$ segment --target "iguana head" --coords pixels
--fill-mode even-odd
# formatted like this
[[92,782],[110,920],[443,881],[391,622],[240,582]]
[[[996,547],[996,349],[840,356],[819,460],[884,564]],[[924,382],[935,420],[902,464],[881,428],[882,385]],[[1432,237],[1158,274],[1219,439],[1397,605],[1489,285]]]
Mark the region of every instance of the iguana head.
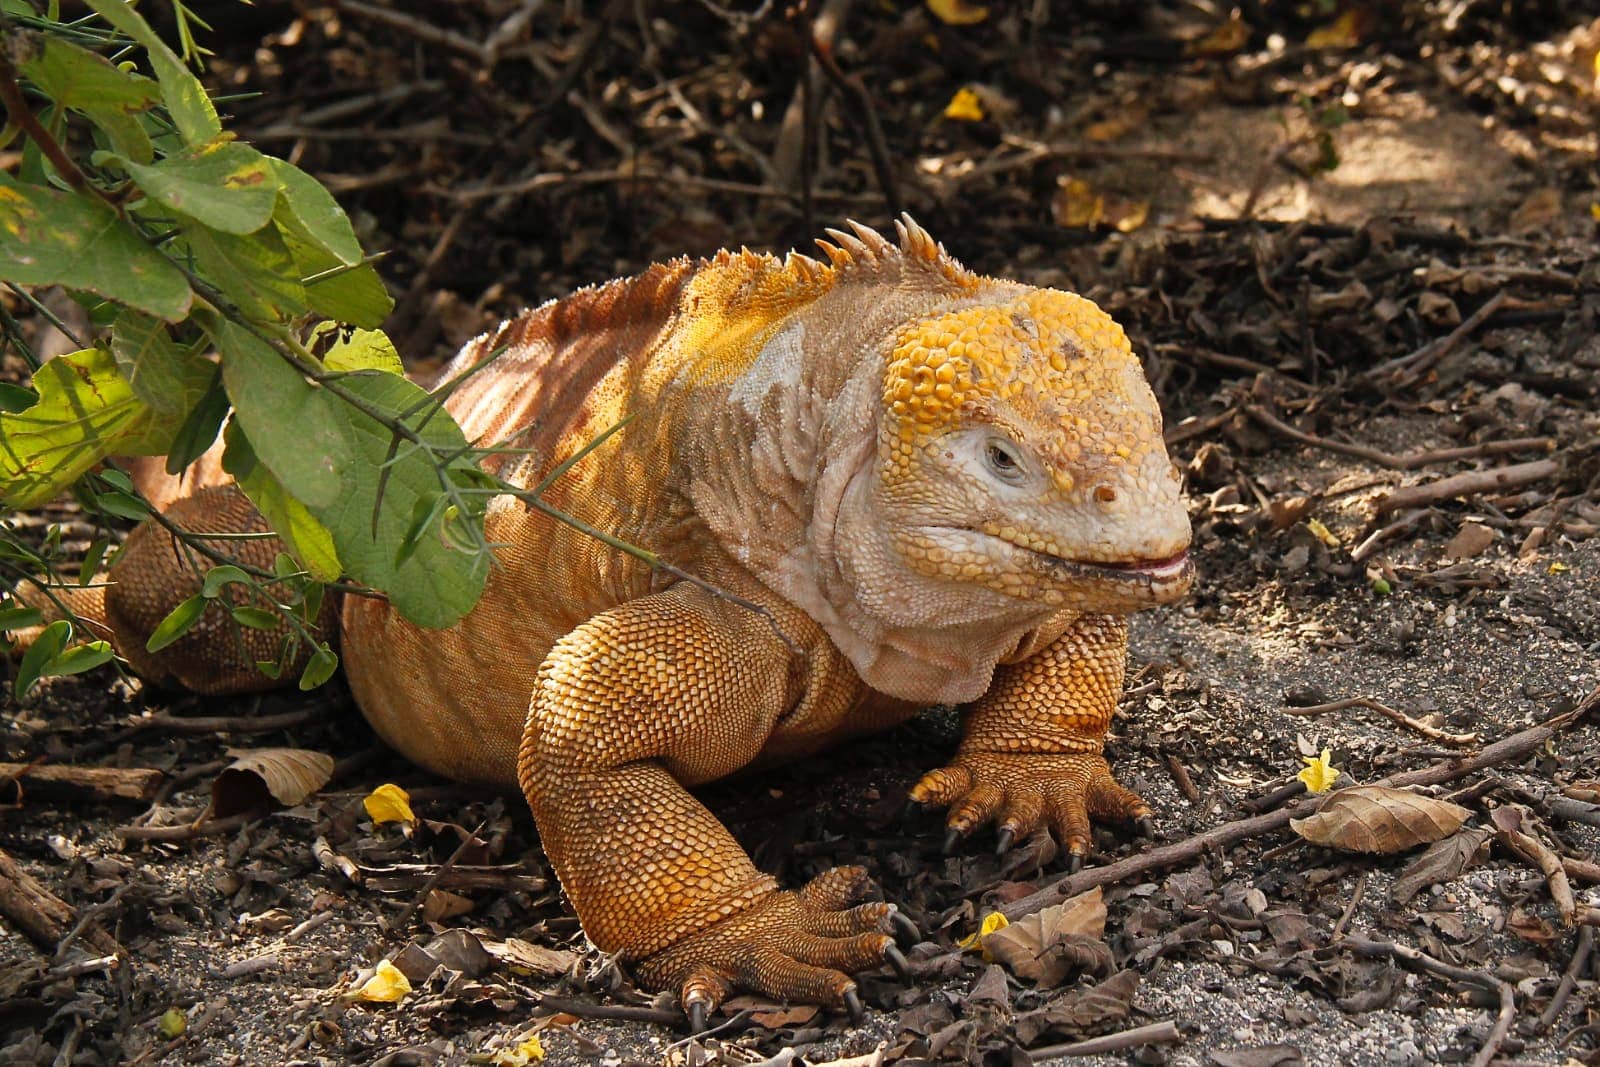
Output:
[[1122,329],[1090,300],[1055,290],[1016,289],[1009,301],[975,304],[912,322],[899,329],[885,367],[877,459],[877,508],[895,551],[910,570],[931,580],[978,585],[1029,601],[1081,611],[1121,612],[1175,600],[1187,592],[1193,573],[1187,554],[1191,532],[1176,476],[1164,446],[1160,410]]

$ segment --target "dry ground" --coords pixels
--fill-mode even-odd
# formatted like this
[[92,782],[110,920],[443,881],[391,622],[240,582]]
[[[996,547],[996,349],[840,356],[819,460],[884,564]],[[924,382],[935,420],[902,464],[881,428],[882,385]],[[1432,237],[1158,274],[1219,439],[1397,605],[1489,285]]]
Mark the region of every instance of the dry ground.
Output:
[[[404,302],[391,328],[412,361],[434,360],[502,314],[675,253],[798,244],[847,215],[882,226],[903,206],[974,268],[1090,293],[1128,325],[1167,409],[1174,458],[1188,470],[1202,581],[1189,604],[1136,621],[1129,697],[1111,749],[1119,775],[1158,809],[1154,842],[1106,830],[1093,870],[1281,806],[1304,755],[1325,748],[1350,781],[1365,782],[1455,759],[1457,750],[1364,706],[1300,717],[1291,708],[1362,697],[1487,745],[1573,707],[1600,686],[1600,280],[1594,265],[1598,19],[1583,3],[1246,4],[1236,24],[1204,4],[996,4],[982,23],[951,28],[918,5],[824,4],[813,31],[832,42],[828,63],[806,59],[804,20],[776,11],[751,21],[708,4],[539,5],[524,26],[512,0],[417,4],[215,6],[218,86],[262,94],[233,101],[237,129],[325,177],[351,209]],[[1397,895],[1408,861],[1311,847],[1279,828],[1111,880],[1101,973],[1042,990],[949,950],[985,914],[1063,876],[1047,840],[995,860],[984,835],[945,858],[933,816],[903,817],[904,790],[955,746],[957,716],[936,710],[892,734],[777,774],[718,784],[704,794],[765,867],[792,883],[835,863],[864,863],[923,929],[911,986],[869,976],[866,1025],[761,1006],[701,1044],[668,1023],[615,1017],[650,1001],[590,951],[552,884],[521,798],[490,798],[431,779],[384,752],[342,694],[222,702],[158,693],[109,674],[51,683],[24,704],[0,704],[0,759],[160,768],[171,788],[157,807],[29,792],[0,813],[0,847],[122,946],[115,965],[91,966],[87,933],[56,955],[0,919],[0,1062],[467,1063],[539,1021],[549,1063],[758,1063],[792,1048],[813,1064],[866,1053],[884,1062],[1026,1063],[1022,1050],[1172,1020],[1178,1041],[1129,1045],[1090,1062],[1201,1064],[1464,1064],[1493,1042],[1504,1063],[1600,1063],[1600,1002],[1593,939],[1562,924],[1546,876],[1492,835],[1491,811],[1523,809],[1530,834],[1577,862],[1600,853],[1600,728],[1592,715],[1517,759],[1446,783],[1490,845],[1482,862]],[[309,802],[223,834],[139,842],[117,828],[194,820],[226,745],[317,748],[341,760],[332,785]],[[548,973],[460,956],[398,1006],[349,1005],[342,997],[362,968],[449,927],[544,947]],[[1527,480],[1385,507],[1394,489],[1543,458]],[[424,825],[409,839],[365,823],[360,798],[385,780],[411,787]],[[1467,973],[1462,981],[1351,949],[1360,940],[1411,947]],[[971,124],[941,117],[959,87],[974,87],[987,117]],[[226,716],[232,731],[184,731],[148,716]],[[361,885],[315,858],[318,839],[365,868]],[[1138,975],[1131,993],[1080,996],[1111,968]],[[466,866],[429,881],[473,828],[485,843]],[[1397,465],[1396,458],[1462,447],[1477,453]],[[159,1016],[186,1012],[183,1036],[161,1037]],[[1575,876],[1579,902],[1600,908],[1596,888]],[[1490,1035],[1505,994],[1511,1030]],[[1501,455],[1494,441],[1548,439]],[[293,725],[251,733],[270,714]]]

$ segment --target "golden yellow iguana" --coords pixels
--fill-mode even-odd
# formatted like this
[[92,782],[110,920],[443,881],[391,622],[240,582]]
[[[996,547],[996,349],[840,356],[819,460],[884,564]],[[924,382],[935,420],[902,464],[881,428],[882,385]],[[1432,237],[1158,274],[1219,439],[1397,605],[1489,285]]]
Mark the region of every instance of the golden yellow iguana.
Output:
[[[553,483],[549,502],[770,613],[764,615],[617,551],[506,496],[489,507],[487,540],[503,547],[480,604],[454,628],[422,631],[373,598],[344,597],[338,620],[341,654],[356,701],[383,739],[419,764],[461,780],[522,787],[549,858],[593,943],[628,960],[645,984],[675,991],[697,1023],[735,988],[860,1011],[851,973],[894,959],[891,905],[865,902],[861,869],[834,869],[797,892],[782,890],[687,790],[762,761],[789,759],[899,722],[929,703],[966,703],[965,739],[950,764],[923,777],[911,798],[949,807],[948,827],[960,836],[996,820],[1004,843],[1046,826],[1076,859],[1090,847],[1090,818],[1145,818],[1150,809],[1111,778],[1101,747],[1124,678],[1127,612],[1178,599],[1190,585],[1189,528],[1154,397],[1121,328],[1087,298],[970,274],[907,217],[895,243],[860,225],[819,243],[828,261],[725,251],[706,261],[678,260],[528,311],[466,346],[445,376],[501,353],[448,400],[469,440],[530,449],[487,461],[499,477],[529,487],[607,428],[627,424]],[[232,633],[197,631],[154,657],[142,650],[149,631],[197,586],[165,530],[146,524],[117,562],[104,608],[120,649],[142,672],[210,692],[267,685],[249,664],[275,655],[276,635],[241,661]],[[191,485],[166,514],[196,530],[265,528],[235,487]],[[230,541],[221,545],[270,567],[275,541]]]

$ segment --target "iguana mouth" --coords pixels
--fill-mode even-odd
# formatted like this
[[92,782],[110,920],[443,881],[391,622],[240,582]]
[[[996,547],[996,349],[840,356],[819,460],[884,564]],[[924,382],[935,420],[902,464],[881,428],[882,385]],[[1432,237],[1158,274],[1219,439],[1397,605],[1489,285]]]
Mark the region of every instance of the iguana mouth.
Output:
[[1153,560],[1147,559],[1111,562],[1076,559],[1059,555],[984,530],[970,530],[976,533],[1028,553],[1055,567],[1074,572],[1086,577],[1098,577],[1121,581],[1137,581],[1155,586],[1163,586],[1186,579],[1192,573],[1192,563],[1187,549],[1165,558]]

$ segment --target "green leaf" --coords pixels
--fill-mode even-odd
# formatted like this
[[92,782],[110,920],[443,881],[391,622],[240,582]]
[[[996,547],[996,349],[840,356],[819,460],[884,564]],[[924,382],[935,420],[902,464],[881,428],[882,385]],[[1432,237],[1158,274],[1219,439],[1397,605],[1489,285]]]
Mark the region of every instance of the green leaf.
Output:
[[110,539],[103,536],[96,539],[91,545],[79,567],[78,576],[78,583],[80,587],[86,586],[96,577],[99,572],[101,564],[110,546]]
[[193,295],[184,274],[103,202],[89,194],[66,193],[36,185],[26,185],[0,173],[0,237],[5,248],[0,254],[0,279],[23,285],[58,285],[87,290],[173,322],[186,317]]
[[149,507],[139,498],[124,492],[115,491],[95,494],[90,501],[93,507],[103,514],[135,521],[143,521],[149,514]]
[[266,225],[273,215],[279,192],[266,156],[250,146],[235,142],[220,142],[203,145],[147,165],[108,153],[143,192],[163,205],[218,231],[236,235],[248,235]]
[[337,321],[376,329],[394,309],[394,304],[372,264],[362,261],[362,248],[355,240],[355,232],[327,190],[317,186],[340,225],[332,227],[325,219],[311,218],[321,229],[314,229],[294,208],[294,203],[286,194],[291,181],[315,182],[309,175],[292,169],[295,178],[283,179],[284,170],[277,171],[284,186],[271,220],[289,250],[306,290],[306,298],[318,313]]
[[112,324],[111,350],[119,369],[137,397],[154,410],[164,415],[175,416],[187,413],[207,390],[215,373],[214,365],[192,346],[180,345],[172,340],[166,322],[137,311],[124,310]]
[[318,352],[327,368],[336,371],[376,370],[404,376],[404,368],[395,345],[383,331],[372,329],[343,329],[333,323],[323,322],[312,333],[313,350]]
[[196,594],[177,605],[157,626],[146,642],[146,651],[153,653],[159,651],[179,639],[197,624],[204,613],[208,602],[203,596]]
[[173,440],[166,459],[165,470],[168,475],[177,475],[208,450],[215,440],[224,420],[231,408],[222,380],[221,367],[214,368],[210,386],[188,414]]
[[325,273],[317,268],[315,261],[308,262],[296,249],[295,261],[303,279],[306,298],[313,310],[326,317],[337,321],[374,329],[380,327],[395,306],[374,266],[366,264],[351,268],[339,268],[336,273]]
[[23,412],[0,414],[0,499],[18,509],[42,505],[108,455],[159,455],[169,447],[176,427],[139,400],[119,372],[110,353],[96,347],[51,359],[36,371],[33,384],[40,392],[40,402]]
[[38,394],[31,389],[10,382],[0,382],[0,412],[14,413],[25,410],[38,402],[39,398]]
[[71,623],[63,618],[50,623],[41,633],[23,656],[19,665],[13,688],[14,697],[21,701],[43,675],[44,668],[60,654],[70,640],[73,633]]
[[87,0],[90,6],[116,28],[146,48],[162,89],[163,100],[185,141],[190,144],[203,144],[220,137],[222,130],[215,109],[200,82],[126,0]]
[[116,151],[140,163],[149,163],[154,152],[138,116],[150,110],[161,99],[160,86],[149,78],[116,67],[103,57],[55,36],[40,36],[38,52],[19,66],[22,72],[41,92],[58,104],[82,112],[105,131]]
[[343,491],[341,480],[355,458],[349,439],[348,418],[343,405],[288,364],[275,348],[249,330],[230,322],[217,322],[206,327],[222,356],[224,380],[235,407],[235,421],[245,434],[254,453],[288,493],[314,511],[333,504]]
[[225,586],[236,583],[250,585],[254,580],[240,567],[228,564],[223,564],[211,568],[206,574],[200,595],[204,598],[211,599],[218,597]]
[[234,620],[247,627],[262,630],[271,630],[277,628],[280,624],[279,616],[275,612],[264,609],[245,606],[236,606],[231,609],[231,614]]
[[[415,550],[400,560],[397,551],[410,532],[417,507],[429,508],[442,487],[430,457],[404,441],[390,460],[391,430],[366,415],[347,407],[352,444],[359,462],[348,470],[338,500],[310,510],[330,529],[348,574],[387,593],[393,605],[409,620],[426,627],[447,627],[461,618],[477,601],[489,570],[490,554],[457,550],[444,535],[442,513],[416,537]],[[465,448],[464,435],[442,410],[427,418],[426,392],[404,378],[382,372],[362,371],[341,379],[339,385],[364,400],[369,406],[394,414],[420,407],[407,421],[426,442],[445,452]],[[458,485],[470,482],[474,468],[468,460],[457,458],[447,476]],[[467,497],[472,510],[465,520],[481,525],[483,497]],[[389,461],[380,510],[379,479],[372,473]]]
[[242,236],[216,230],[196,221],[188,221],[183,227],[183,241],[194,255],[202,273],[225,297],[249,316],[268,321],[297,317],[309,310],[307,292],[298,281],[298,267],[275,229],[264,228],[253,234]]
[[363,251],[346,214],[329,191],[314,178],[291,164],[276,158],[268,158],[278,182],[280,206],[275,216],[286,237],[292,235],[301,243],[321,249],[339,263],[352,266],[363,262]]
[[43,613],[39,608],[19,607],[9,607],[0,609],[0,631],[14,631],[40,625],[43,620]]
[[338,659],[327,643],[320,643],[304,669],[298,684],[302,691],[309,690],[321,685],[331,678],[338,665]]
[[275,573],[282,575],[304,569],[319,581],[334,581],[342,574],[342,567],[330,533],[306,508],[301,502],[288,494],[281,483],[257,458],[245,433],[236,424],[230,426],[225,436],[227,445],[223,458],[223,466],[299,561],[279,553],[279,560],[288,560],[287,571],[275,561]]
[[100,666],[114,659],[114,653],[109,643],[103,640],[94,640],[68,649],[52,659],[43,669],[43,676],[63,676],[82,673]]

